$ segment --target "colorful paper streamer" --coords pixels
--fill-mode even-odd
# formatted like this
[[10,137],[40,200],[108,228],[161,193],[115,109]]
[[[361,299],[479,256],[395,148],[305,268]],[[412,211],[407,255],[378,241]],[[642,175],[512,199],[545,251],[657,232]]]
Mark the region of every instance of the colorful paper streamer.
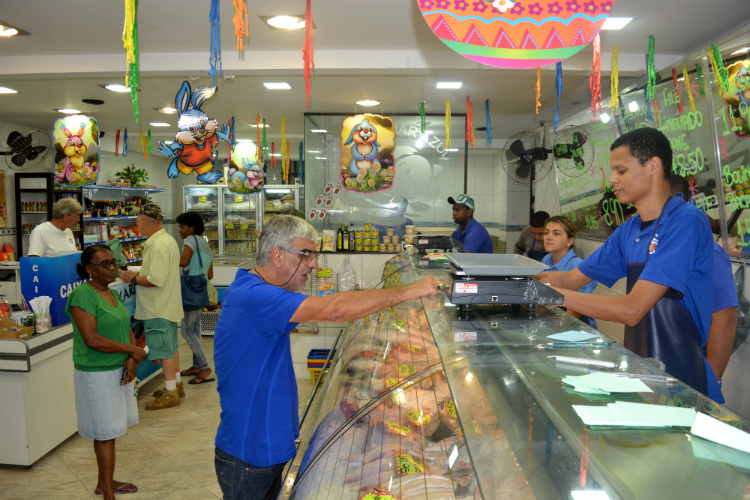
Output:
[[592,122],[596,121],[596,110],[601,111],[601,50],[599,33],[598,32],[594,38],[593,47],[593,62],[589,85],[591,94],[591,109],[593,116]]
[[306,99],[305,106],[308,106],[311,93],[311,86],[310,82],[312,70],[314,69],[313,29],[313,24],[311,12],[311,0],[307,0],[306,4],[305,19],[305,39],[303,47],[304,72],[305,84],[305,91]]
[[114,152],[116,157],[117,157],[119,153],[118,152],[119,148],[120,138],[121,131],[118,129],[116,133],[115,140],[115,150]]
[[691,110],[693,113],[696,111],[694,98],[688,71],[687,70],[686,66],[682,65],[682,71],[683,79]]
[[451,129],[451,112],[449,99],[446,98],[445,119],[445,133],[446,137],[445,140],[445,147],[450,149],[451,145],[450,131]]
[[680,92],[678,84],[678,80],[677,73],[675,68],[672,69],[673,82],[675,91],[677,95],[677,98],[678,112],[681,113],[683,112],[683,106]]
[[613,116],[619,107],[619,56],[618,47],[613,47],[612,60],[611,85],[611,95],[609,107],[610,111]]
[[466,111],[467,115],[466,124],[466,141],[472,145],[472,149],[476,148],[475,147],[475,141],[473,121],[473,106],[468,95],[466,97]]
[[422,101],[421,101],[418,106],[418,112],[420,116],[420,135],[424,135],[426,128],[425,104],[425,103],[426,102]]
[[486,147],[490,147],[492,143],[492,135],[491,118],[489,108],[489,103],[490,103],[489,99],[486,99],[485,102],[486,126]]
[[539,113],[539,108],[541,105],[540,101],[541,91],[540,93],[541,85],[541,68],[537,66],[536,73],[537,78],[535,88],[535,111],[537,116]]
[[300,141],[299,146],[299,160],[298,174],[301,185],[304,183],[304,145],[302,141]]
[[247,0],[233,0],[235,12],[233,19],[235,30],[235,34],[237,42],[237,50],[241,53],[244,48],[244,42],[247,37],[249,40],[249,29],[247,9]]
[[126,50],[126,76],[125,81],[130,90],[131,101],[133,105],[134,119],[137,124],[139,121],[139,105],[138,98],[139,76],[139,59],[138,36],[137,24],[138,0],[125,0],[125,22],[123,36],[124,47]]
[[646,89],[647,102],[654,100],[654,96],[656,83],[656,72],[654,64],[655,38],[650,35],[649,38],[649,43],[647,61],[647,65],[648,81]]
[[556,78],[555,82],[556,100],[555,108],[554,125],[554,129],[556,133],[559,124],[559,106],[563,91],[562,63],[557,61],[556,66]]
[[209,17],[210,23],[210,48],[209,65],[210,63],[209,73],[211,76],[212,86],[215,86],[215,81],[217,74],[217,65],[219,76],[223,75],[221,58],[220,15],[220,0],[211,0],[211,4]]
[[122,156],[125,157],[127,156],[129,147],[129,142],[128,133],[127,129],[124,129],[123,140],[123,145]]

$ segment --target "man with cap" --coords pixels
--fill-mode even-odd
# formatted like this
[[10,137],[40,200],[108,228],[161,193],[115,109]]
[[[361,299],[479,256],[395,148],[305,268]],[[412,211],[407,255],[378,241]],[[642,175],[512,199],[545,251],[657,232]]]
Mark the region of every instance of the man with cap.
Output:
[[452,236],[453,239],[463,243],[463,251],[471,253],[493,253],[492,243],[488,231],[478,222],[473,217],[475,206],[473,198],[465,194],[461,194],[455,198],[449,197],[448,202],[453,205],[453,219],[459,226]]
[[181,295],[180,270],[179,266],[180,254],[176,240],[162,228],[163,215],[160,207],[152,202],[142,206],[141,212],[137,217],[137,224],[142,236],[146,236],[147,240],[143,245],[143,260],[140,272],[128,271],[121,271],[120,276],[123,282],[128,282],[136,286],[136,309],[135,318],[143,321],[146,344],[149,348],[147,356],[149,360],[161,360],[165,379],[165,389],[154,392],[156,399],[146,405],[146,410],[156,410],[180,405],[180,399],[185,393],[180,377],[179,368],[177,325],[184,316]]

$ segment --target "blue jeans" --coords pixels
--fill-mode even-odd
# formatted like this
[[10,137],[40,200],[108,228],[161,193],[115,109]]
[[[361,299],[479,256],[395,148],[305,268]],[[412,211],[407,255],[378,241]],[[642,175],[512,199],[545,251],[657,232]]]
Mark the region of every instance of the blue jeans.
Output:
[[193,362],[192,367],[196,367],[201,370],[209,369],[209,365],[202,349],[202,340],[200,332],[200,310],[195,310],[191,311],[184,311],[184,316],[182,320],[181,327],[182,336],[187,342],[193,353]]
[[224,500],[270,500],[275,493],[275,483],[280,479],[285,463],[278,464],[267,467],[256,467],[233,456],[216,447],[215,452],[215,468],[218,482],[222,491]]

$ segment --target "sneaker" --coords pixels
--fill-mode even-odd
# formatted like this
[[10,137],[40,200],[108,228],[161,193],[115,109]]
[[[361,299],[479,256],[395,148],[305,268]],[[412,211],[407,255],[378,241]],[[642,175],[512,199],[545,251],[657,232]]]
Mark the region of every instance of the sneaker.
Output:
[[180,405],[180,399],[177,390],[165,390],[165,392],[159,397],[146,405],[146,410],[156,410],[163,409]]
[[[184,398],[185,396],[185,392],[183,382],[180,382],[176,384],[178,393],[180,398]],[[152,394],[153,397],[158,398],[162,396],[165,392],[167,390],[163,388],[156,391]]]

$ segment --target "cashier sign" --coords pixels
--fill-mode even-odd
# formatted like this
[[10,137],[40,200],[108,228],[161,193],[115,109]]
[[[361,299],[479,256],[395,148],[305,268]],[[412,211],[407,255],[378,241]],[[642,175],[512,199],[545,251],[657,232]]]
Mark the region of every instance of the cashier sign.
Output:
[[474,293],[474,294],[478,293],[478,283],[467,283],[455,282],[455,293]]

